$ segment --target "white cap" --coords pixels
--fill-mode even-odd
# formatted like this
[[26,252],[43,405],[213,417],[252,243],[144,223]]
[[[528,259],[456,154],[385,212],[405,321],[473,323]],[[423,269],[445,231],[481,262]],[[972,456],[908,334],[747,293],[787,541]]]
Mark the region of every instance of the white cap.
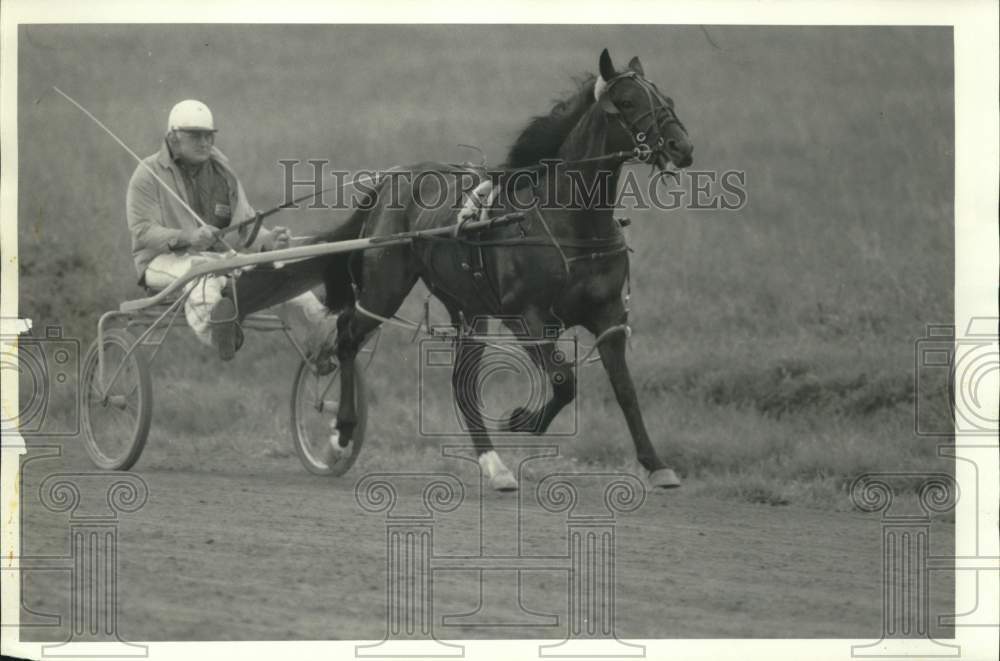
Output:
[[177,129],[188,130],[215,131],[212,113],[206,105],[197,100],[189,99],[178,103],[170,110],[167,126],[167,133]]

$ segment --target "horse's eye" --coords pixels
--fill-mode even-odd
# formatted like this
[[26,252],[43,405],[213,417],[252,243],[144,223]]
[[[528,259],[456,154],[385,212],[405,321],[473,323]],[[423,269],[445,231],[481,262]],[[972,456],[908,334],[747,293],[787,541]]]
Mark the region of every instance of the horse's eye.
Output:
[[629,100],[625,100],[621,101],[620,104],[621,108],[625,109],[629,109],[633,107],[633,103]]

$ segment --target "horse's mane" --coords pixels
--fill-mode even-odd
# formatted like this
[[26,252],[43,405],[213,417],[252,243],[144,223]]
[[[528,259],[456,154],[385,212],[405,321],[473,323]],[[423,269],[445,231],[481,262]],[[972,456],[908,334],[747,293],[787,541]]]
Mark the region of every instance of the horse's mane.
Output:
[[597,76],[588,74],[574,79],[578,87],[569,97],[556,103],[548,114],[532,118],[510,148],[506,163],[508,168],[518,168],[533,165],[544,159],[556,157],[560,147],[570,132],[586,111],[594,103],[593,88]]

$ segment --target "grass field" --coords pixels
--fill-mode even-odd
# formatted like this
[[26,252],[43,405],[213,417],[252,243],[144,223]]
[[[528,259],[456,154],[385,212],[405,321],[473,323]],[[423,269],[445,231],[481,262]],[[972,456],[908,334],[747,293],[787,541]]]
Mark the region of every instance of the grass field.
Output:
[[[951,30],[942,28],[690,27],[450,26],[175,26],[38,26],[22,28],[19,57],[19,184],[20,314],[89,344],[101,312],[137,295],[124,217],[125,188],[135,163],[72,106],[46,90],[55,84],[79,100],[143,155],[156,151],[168,108],[180,98],[200,98],[216,112],[220,148],[230,156],[257,208],[282,201],[281,158],[325,158],[338,168],[378,168],[422,160],[462,160],[471,156],[456,143],[478,144],[496,165],[524,122],[573,90],[573,77],[596,69],[600,48],[608,47],[619,66],[639,54],[649,78],[672,96],[694,142],[696,170],[745,170],[749,202],[741,211],[633,211],[631,229],[633,334],[630,358],[650,432],[657,446],[693,489],[755,502],[847,509],[846,483],[868,470],[950,470],[936,455],[936,441],[914,434],[914,346],[928,324],[952,321],[954,151]],[[290,348],[273,351],[272,336],[251,336],[235,362],[223,365],[186,335],[178,334],[156,370],[153,439],[140,465],[268,471],[276,462],[295,462],[288,436],[287,400],[296,357]],[[368,374],[375,400],[370,438],[353,476],[369,470],[440,466],[439,439],[416,434],[419,348],[404,331],[386,330]],[[635,468],[633,446],[602,369],[581,370],[576,436],[558,438],[563,462]],[[346,218],[345,211],[287,211],[277,221],[303,234]],[[938,377],[922,395],[942,403],[947,383]],[[445,386],[426,396],[447,416],[449,392]],[[424,296],[413,293],[402,314],[418,317]]]

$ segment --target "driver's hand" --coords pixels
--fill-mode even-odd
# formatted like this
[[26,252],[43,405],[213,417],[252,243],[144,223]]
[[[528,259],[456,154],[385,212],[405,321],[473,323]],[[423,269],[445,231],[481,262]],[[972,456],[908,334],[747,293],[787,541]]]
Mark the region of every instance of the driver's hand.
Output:
[[213,245],[217,241],[221,231],[215,227],[204,225],[198,228],[186,231],[183,238],[190,247],[197,251],[205,250]]
[[281,226],[277,226],[272,229],[266,245],[266,250],[281,250],[289,247],[291,238],[290,231],[286,228]]

